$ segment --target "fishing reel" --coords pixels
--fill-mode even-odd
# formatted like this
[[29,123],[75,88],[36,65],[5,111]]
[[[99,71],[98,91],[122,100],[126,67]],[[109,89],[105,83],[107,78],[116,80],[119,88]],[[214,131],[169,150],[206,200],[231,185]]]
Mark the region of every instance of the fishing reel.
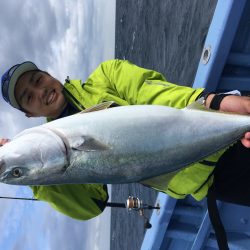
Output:
[[[149,223],[149,219],[145,216],[144,211],[146,209],[157,209],[159,212],[160,207],[158,203],[157,206],[151,206],[143,203],[143,201],[138,198],[131,196],[129,196],[124,205],[124,203],[107,202],[106,206],[111,207],[122,208],[126,208],[129,210],[139,211],[139,215],[143,217],[145,221],[144,223],[144,227],[148,229],[152,227],[153,226]],[[33,198],[15,197],[9,197],[1,196],[0,198],[7,199],[17,200],[21,200],[38,201],[38,199]]]
[[143,203],[143,201],[136,197],[131,196],[130,195],[126,201],[125,205],[128,210],[131,210],[138,211],[140,216],[142,216],[144,219],[144,227],[148,229],[152,227],[152,226],[149,221],[149,219],[145,216],[144,211],[146,209],[158,209],[159,211],[160,207],[158,206],[154,207]]

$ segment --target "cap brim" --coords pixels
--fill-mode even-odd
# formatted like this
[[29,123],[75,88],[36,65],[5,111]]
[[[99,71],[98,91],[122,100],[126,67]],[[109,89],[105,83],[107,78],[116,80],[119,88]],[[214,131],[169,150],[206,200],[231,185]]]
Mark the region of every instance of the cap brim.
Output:
[[8,91],[10,103],[15,107],[19,109],[21,108],[19,104],[17,103],[14,92],[15,87],[18,80],[20,76],[26,72],[34,70],[36,70],[39,68],[33,63],[28,61],[21,64],[16,68],[12,74],[9,84],[9,91]]

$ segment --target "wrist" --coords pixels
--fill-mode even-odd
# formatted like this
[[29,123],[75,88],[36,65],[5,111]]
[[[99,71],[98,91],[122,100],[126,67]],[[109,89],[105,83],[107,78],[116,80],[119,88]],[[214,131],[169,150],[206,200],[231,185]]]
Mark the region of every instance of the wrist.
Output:
[[[214,110],[222,110],[224,111],[228,109],[223,108],[224,105],[225,107],[225,102],[223,102],[224,98],[228,96],[241,96],[241,94],[238,90],[234,90],[232,91],[231,91],[223,93],[218,93],[212,92],[205,94],[203,94],[203,104],[206,108]],[[228,104],[226,105],[227,106],[228,106]]]
[[210,107],[211,102],[215,96],[215,94],[213,93],[209,93],[211,94],[208,94],[204,101],[204,106],[209,109]]

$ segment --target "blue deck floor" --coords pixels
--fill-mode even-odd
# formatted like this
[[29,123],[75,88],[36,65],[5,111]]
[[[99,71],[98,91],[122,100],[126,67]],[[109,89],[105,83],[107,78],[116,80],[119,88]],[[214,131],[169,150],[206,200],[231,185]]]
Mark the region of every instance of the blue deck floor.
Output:
[[[193,86],[194,87],[203,87],[210,91],[226,91],[236,89],[245,92],[250,92],[250,0],[218,0],[216,8],[205,43],[203,51]],[[207,249],[218,249],[213,230],[211,226],[207,211],[206,200],[201,202],[197,202],[191,197],[181,200],[176,200],[164,194],[160,193],[157,200],[161,207],[160,211],[154,211],[150,221],[153,227],[147,230],[141,249],[142,250],[160,249],[161,250],[169,249],[180,250],[190,249],[194,250]],[[226,230],[229,242],[229,246],[231,250],[246,249],[250,249],[250,208],[222,202],[218,202],[218,206],[220,210],[221,218]]]

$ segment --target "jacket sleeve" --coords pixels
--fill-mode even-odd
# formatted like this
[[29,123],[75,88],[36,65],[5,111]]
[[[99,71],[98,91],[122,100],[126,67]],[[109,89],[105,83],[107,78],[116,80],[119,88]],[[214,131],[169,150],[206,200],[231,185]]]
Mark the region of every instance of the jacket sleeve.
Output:
[[107,186],[99,184],[70,184],[66,185],[62,185],[40,186],[31,186],[35,197],[39,200],[48,202],[54,209],[62,213],[75,219],[82,220],[87,220],[92,218],[102,213],[106,205],[108,198]]
[[205,89],[194,89],[189,87],[176,85],[167,81],[164,76],[156,71],[143,68],[137,66],[133,64],[128,61],[122,60],[112,60],[104,62],[100,65],[97,71],[97,74],[101,75],[103,79],[107,80],[103,82],[108,82],[111,89],[115,90],[117,95],[122,99],[127,101],[127,104],[153,104],[170,106],[178,108],[182,108],[185,107],[196,99],[201,93]]

